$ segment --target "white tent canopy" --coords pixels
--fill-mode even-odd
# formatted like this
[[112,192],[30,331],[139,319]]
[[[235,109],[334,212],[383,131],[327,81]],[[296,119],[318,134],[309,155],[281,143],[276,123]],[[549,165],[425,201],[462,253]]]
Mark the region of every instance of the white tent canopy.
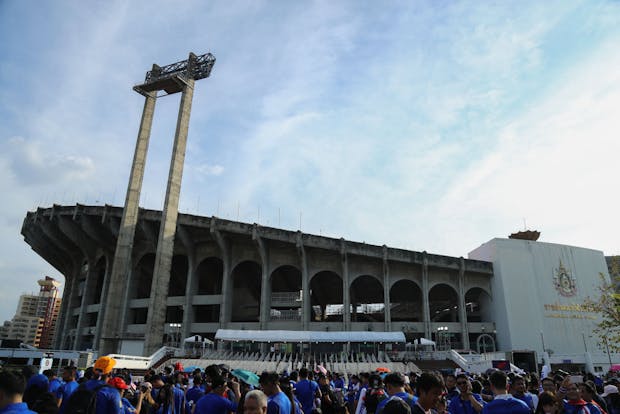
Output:
[[437,344],[433,341],[425,338],[419,338],[414,341],[414,342],[416,345],[427,346],[434,346]]
[[215,336],[215,339],[227,341],[244,341],[267,342],[286,342],[290,343],[301,342],[305,343],[316,342],[337,342],[341,343],[352,342],[406,342],[404,332],[398,332],[351,331],[350,332],[334,331],[296,331],[274,330],[240,330],[218,329]]
[[211,345],[213,344],[213,341],[212,341],[207,338],[203,338],[202,336],[198,335],[193,335],[189,337],[184,339],[184,342],[187,343],[202,343],[204,339],[204,343]]

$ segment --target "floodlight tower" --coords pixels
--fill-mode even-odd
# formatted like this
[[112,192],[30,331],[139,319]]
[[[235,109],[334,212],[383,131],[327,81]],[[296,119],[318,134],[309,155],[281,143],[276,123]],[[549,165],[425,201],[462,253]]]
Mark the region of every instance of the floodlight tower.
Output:
[[164,330],[167,297],[177,220],[179,199],[194,85],[195,81],[208,77],[215,62],[215,57],[209,53],[200,56],[190,53],[188,59],[161,67],[154,64],[151,71],[147,71],[144,83],[134,86],[134,90],[145,97],[145,102],[133,160],[122,218],[112,267],[108,293],[103,311],[103,324],[99,341],[99,351],[101,355],[120,352],[125,334],[124,330],[132,257],[133,244],[138,217],[140,195],[156,99],[159,91],[164,91],[166,95],[182,92],[177,122],[174,142],[158,239],[148,312],[144,350],[144,354],[148,355],[161,346]]

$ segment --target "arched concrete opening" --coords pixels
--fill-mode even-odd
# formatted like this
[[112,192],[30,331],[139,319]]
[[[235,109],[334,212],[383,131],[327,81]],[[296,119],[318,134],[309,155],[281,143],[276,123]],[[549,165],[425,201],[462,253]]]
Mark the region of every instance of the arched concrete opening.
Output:
[[270,320],[283,320],[296,321],[301,320],[302,280],[302,275],[300,270],[293,266],[287,265],[279,267],[271,273],[271,299]]
[[94,267],[92,276],[95,277],[90,287],[89,295],[90,299],[87,303],[88,305],[101,303],[101,299],[104,286],[105,274],[106,274],[107,264],[105,256],[102,256],[96,263]]
[[421,289],[416,283],[410,280],[400,280],[391,287],[390,292],[391,320],[396,321],[419,322],[423,321],[423,298]]
[[260,317],[261,279],[262,273],[260,265],[253,261],[244,261],[236,266],[232,273],[232,283],[233,287],[232,302],[232,322],[258,322]]
[[383,284],[375,277],[368,275],[363,275],[356,278],[350,286],[351,314],[351,322],[382,322],[385,318],[385,310],[383,288]]
[[155,253],[147,253],[139,260],[133,271],[131,288],[130,293],[130,299],[142,299],[150,297],[151,289],[155,260]]
[[494,352],[496,351],[496,347],[494,338],[488,334],[482,334],[477,337],[476,344],[477,348],[477,352],[481,354],[483,353]]
[[491,298],[487,292],[481,288],[476,287],[468,290],[465,296],[465,305],[467,318],[467,322],[492,322]]
[[197,295],[218,295],[222,293],[223,267],[223,261],[217,257],[208,257],[200,262],[197,268],[196,273],[198,282]]
[[343,298],[342,279],[337,273],[330,271],[321,271],[312,277],[310,283],[310,291],[312,315],[311,321],[343,322]]
[[458,302],[458,294],[451,286],[444,284],[437,284],[429,292],[429,305],[431,321],[436,322],[459,322]]
[[169,297],[176,296],[185,296],[187,283],[188,271],[189,265],[187,256],[183,255],[175,255],[172,259],[169,284],[168,295]]

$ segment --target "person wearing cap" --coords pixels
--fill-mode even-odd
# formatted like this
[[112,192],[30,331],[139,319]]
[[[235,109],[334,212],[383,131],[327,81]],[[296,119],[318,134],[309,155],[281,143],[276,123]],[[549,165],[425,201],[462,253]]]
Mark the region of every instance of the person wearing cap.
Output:
[[38,414],[35,412],[30,410],[27,405],[22,399],[25,389],[25,379],[21,374],[4,370],[0,372],[0,414]]
[[291,414],[293,407],[289,399],[279,386],[279,375],[275,372],[263,372],[258,380],[268,398],[267,410],[267,414]]
[[387,374],[383,380],[385,388],[389,398],[380,401],[377,407],[376,412],[380,414],[391,399],[395,397],[403,400],[413,409],[417,401],[417,397],[407,393],[405,390],[405,378],[402,374],[394,372],[394,373]]
[[131,404],[128,399],[125,398],[125,392],[129,387],[126,383],[123,378],[119,377],[113,377],[108,381],[108,385],[116,389],[119,393],[121,397],[121,402],[123,409],[123,414],[130,414],[139,413],[141,409],[142,402],[144,397],[144,393],[140,393],[138,397],[138,401],[136,407]]
[[142,404],[140,408],[140,414],[150,414],[156,405],[154,398],[152,396],[151,392],[153,388],[152,384],[147,381],[140,384],[140,390],[139,392],[142,397]]
[[608,409],[608,414],[620,414],[620,394],[617,386],[612,384],[608,384],[604,386],[601,396],[605,401]]
[[57,400],[58,400],[59,412],[61,414],[64,412],[64,407],[66,406],[66,402],[70,396],[79,386],[76,380],[76,368],[72,366],[67,366],[63,369],[62,378],[64,383],[59,389],[56,394]]
[[237,403],[240,397],[239,387],[239,383],[235,381],[231,381],[231,387],[234,393],[235,401],[230,400],[224,396],[228,388],[227,381],[220,375],[211,377],[211,391],[198,400],[197,404],[195,406],[194,414],[226,414],[229,412],[237,412]]
[[95,410],[96,414],[123,414],[123,409],[120,394],[114,389],[106,385],[116,361],[112,358],[108,356],[103,356],[96,360],[93,369],[93,377],[89,380],[85,382],[83,386],[87,389],[92,391],[96,391],[96,399]]

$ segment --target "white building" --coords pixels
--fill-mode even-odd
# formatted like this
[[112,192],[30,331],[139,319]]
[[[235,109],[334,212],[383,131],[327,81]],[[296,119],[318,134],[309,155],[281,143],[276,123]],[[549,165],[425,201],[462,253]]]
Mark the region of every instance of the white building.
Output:
[[609,279],[608,269],[603,252],[584,248],[528,240],[495,238],[471,252],[468,258],[493,262],[492,294],[491,308],[496,328],[497,347],[501,350],[536,350],[540,359],[547,351],[553,364],[586,364],[598,370],[607,369],[610,360],[618,361],[619,355],[609,355],[604,348],[598,346],[599,339],[591,333],[600,317],[582,305],[587,297],[597,298],[601,275]]

